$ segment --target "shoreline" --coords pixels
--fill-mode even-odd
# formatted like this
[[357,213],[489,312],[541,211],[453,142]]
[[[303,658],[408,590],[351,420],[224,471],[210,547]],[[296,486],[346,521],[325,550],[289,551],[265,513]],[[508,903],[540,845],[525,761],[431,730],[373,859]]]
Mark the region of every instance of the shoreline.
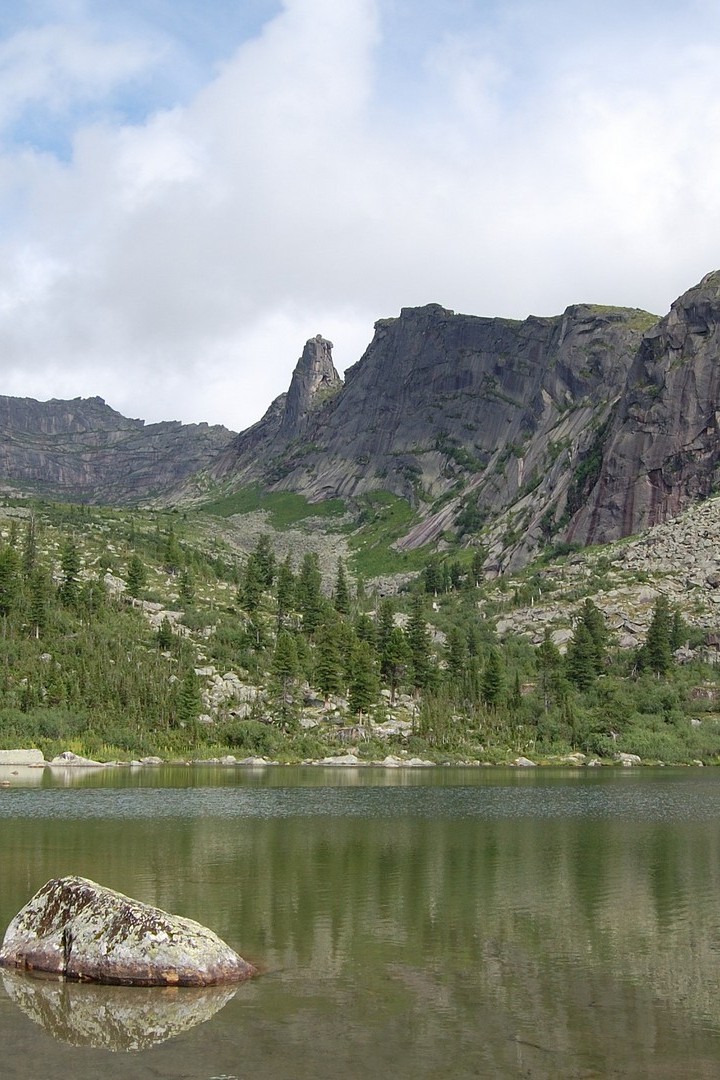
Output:
[[[19,751],[1,751],[0,764],[0,786],[9,786],[13,777],[39,775],[46,770],[80,772],[104,769],[201,768],[248,769],[318,768],[410,770],[439,768],[470,769],[511,769],[556,768],[568,769],[654,767],[698,768],[711,767],[699,760],[680,762],[646,761],[635,755],[619,753],[612,759],[591,758],[579,752],[556,757],[533,760],[522,756],[502,762],[475,759],[454,761],[435,761],[417,757],[405,758],[389,754],[383,759],[363,759],[351,753],[320,758],[283,761],[256,756],[239,759],[232,754],[216,758],[179,758],[163,759],[156,755],[138,759],[101,761],[85,758],[67,751],[49,761],[42,759],[39,751]],[[34,760],[27,760],[32,752]]]

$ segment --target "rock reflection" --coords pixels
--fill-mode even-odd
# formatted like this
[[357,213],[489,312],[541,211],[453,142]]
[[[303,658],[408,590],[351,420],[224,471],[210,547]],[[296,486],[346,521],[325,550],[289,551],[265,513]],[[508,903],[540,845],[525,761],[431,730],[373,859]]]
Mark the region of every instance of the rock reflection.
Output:
[[2,977],[8,996],[27,1016],[57,1039],[76,1046],[86,1046],[119,1052],[144,1050],[175,1037],[185,1031],[210,1019],[230,1001],[238,990],[236,986],[193,988],[149,988],[91,985],[4,971]]
[[0,786],[4,787],[17,786],[39,786],[43,783],[44,767],[26,765],[0,765]]

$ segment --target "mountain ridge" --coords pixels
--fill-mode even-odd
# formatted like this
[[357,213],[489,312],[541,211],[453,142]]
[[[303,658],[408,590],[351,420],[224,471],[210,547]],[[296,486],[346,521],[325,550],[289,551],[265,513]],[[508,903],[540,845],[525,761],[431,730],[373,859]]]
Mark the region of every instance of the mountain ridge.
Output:
[[0,398],[0,478],[8,488],[95,502],[183,504],[255,486],[268,493],[295,492],[313,503],[342,498],[357,520],[366,499],[379,490],[408,501],[415,517],[395,545],[401,551],[447,543],[483,546],[486,571],[495,574],[519,568],[549,546],[571,542],[586,545],[616,539],[665,520],[713,492],[720,478],[720,271],[713,271],[681,296],[663,318],[638,309],[573,303],[560,315],[515,320],[460,314],[438,304],[402,309],[398,317],[379,319],[367,349],[341,380],[332,360],[332,343],[319,334],[308,340],[294,369],[288,391],[275,399],[258,422],[239,434],[209,425],[153,424],[126,419],[98,398],[40,403],[27,399]]

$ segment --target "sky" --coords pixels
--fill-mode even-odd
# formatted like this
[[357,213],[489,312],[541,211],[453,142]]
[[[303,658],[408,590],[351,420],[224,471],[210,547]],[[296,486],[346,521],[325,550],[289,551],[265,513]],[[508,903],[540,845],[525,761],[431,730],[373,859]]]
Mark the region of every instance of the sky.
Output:
[[333,341],[336,366],[341,371],[358,360],[372,338],[374,321],[431,301],[470,314],[519,318],[557,314],[578,301],[629,306],[664,314],[676,297],[720,264],[720,5],[711,0],[450,0],[88,0],[2,0],[0,27],[0,393],[44,399],[100,396],[125,415],[146,419],[220,423],[240,431],[258,419],[275,396],[286,389],[305,340],[319,333]]

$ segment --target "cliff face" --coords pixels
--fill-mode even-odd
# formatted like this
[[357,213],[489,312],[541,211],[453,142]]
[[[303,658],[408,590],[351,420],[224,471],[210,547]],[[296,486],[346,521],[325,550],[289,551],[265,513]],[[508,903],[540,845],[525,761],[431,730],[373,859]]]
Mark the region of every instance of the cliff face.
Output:
[[[313,501],[336,496],[352,498],[381,488],[407,498],[422,511],[421,524],[402,541],[408,548],[437,538],[447,529],[474,528],[515,506],[522,523],[504,522],[503,533],[517,531],[511,558],[514,564],[524,560],[551,527],[547,512],[560,519],[574,464],[588,447],[618,397],[646,327],[656,320],[643,312],[578,305],[555,318],[530,318],[522,322],[460,315],[436,305],[428,305],[376,323],[374,338],[361,360],[347,372],[344,385],[331,374],[326,395],[304,392],[302,408],[290,408],[318,339],[308,342],[286,398],[278,400],[261,422],[238,437],[213,465],[212,476],[242,484],[255,481],[272,488],[299,491]],[[322,353],[333,373],[327,342]],[[530,502],[521,503],[529,491],[537,493]]]
[[225,428],[170,422],[146,425],[142,420],[128,419],[106,405],[101,398],[41,402],[26,398],[0,397],[0,485],[9,491],[16,490],[52,497],[120,504],[141,502],[157,496],[208,465],[235,434]]
[[626,387],[608,432],[597,482],[571,524],[569,536],[584,543],[601,542],[636,532],[663,521],[714,490],[720,478],[720,272],[712,272],[672,304],[671,312],[646,334],[628,375]]

